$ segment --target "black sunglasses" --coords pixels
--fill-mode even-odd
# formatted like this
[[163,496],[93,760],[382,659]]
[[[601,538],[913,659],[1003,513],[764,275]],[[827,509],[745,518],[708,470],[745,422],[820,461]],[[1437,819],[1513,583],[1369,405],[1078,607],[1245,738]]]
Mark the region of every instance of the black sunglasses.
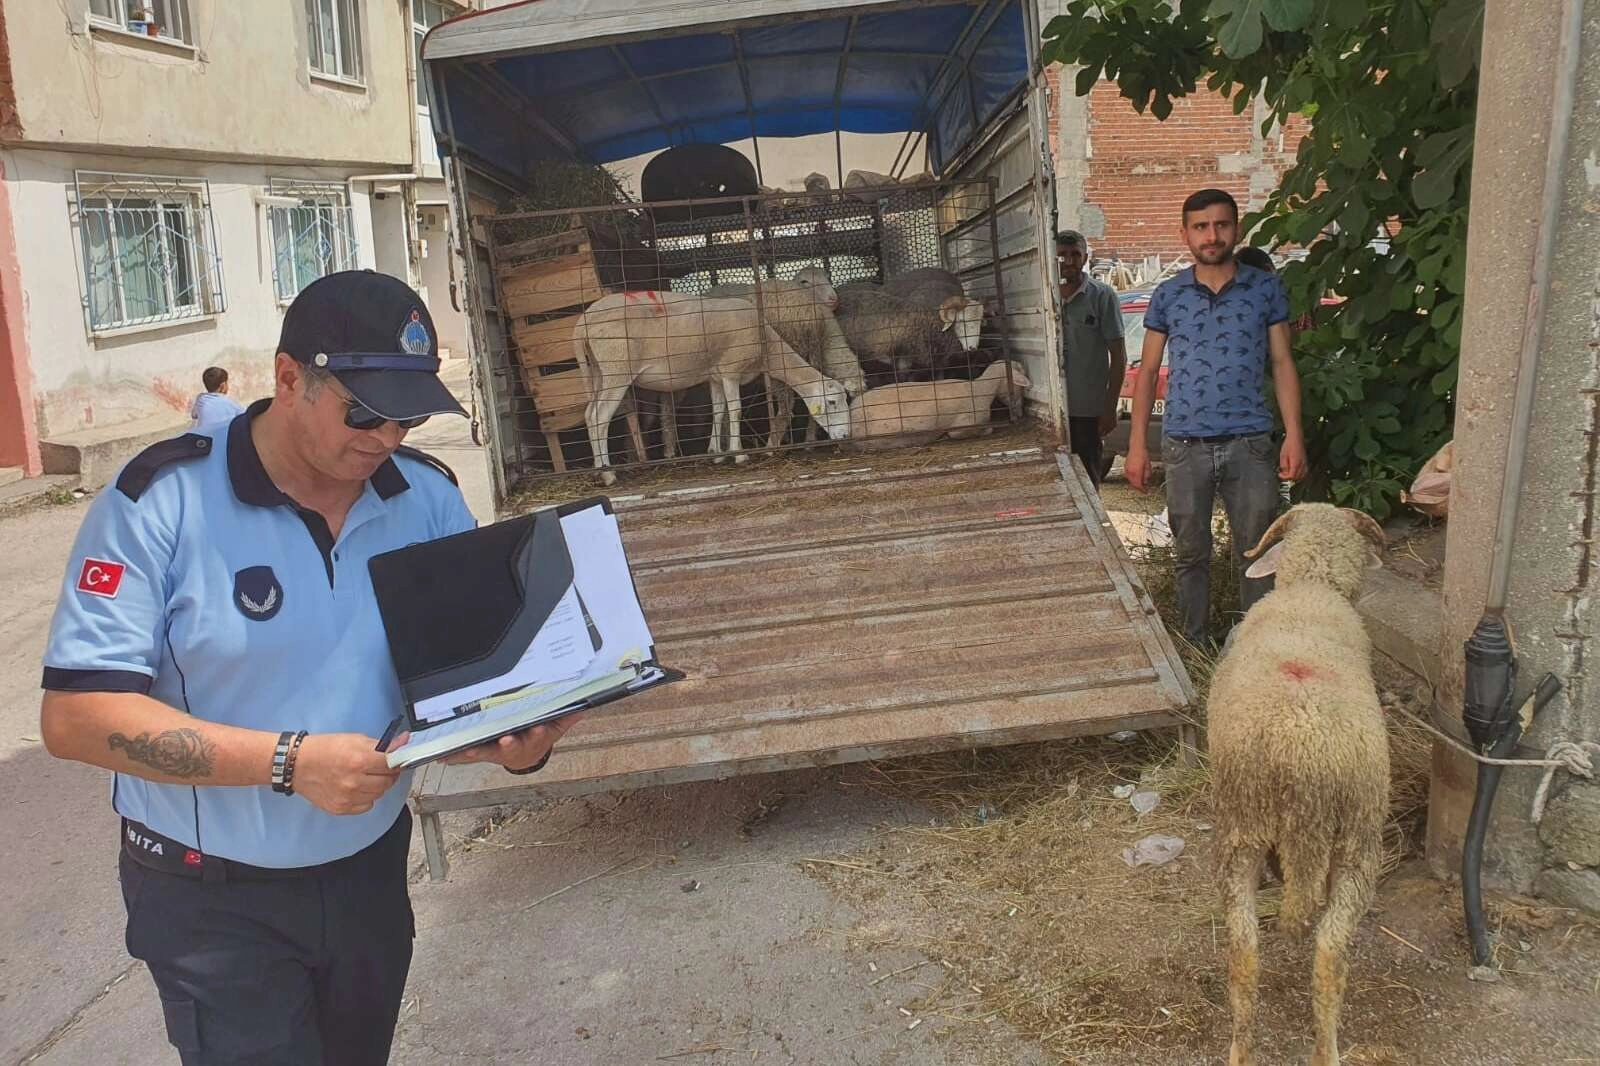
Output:
[[368,431],[378,429],[387,422],[392,421],[402,430],[411,430],[427,422],[430,416],[426,415],[402,419],[390,419],[376,413],[352,396],[345,399],[346,409],[344,421],[347,427],[360,431]]

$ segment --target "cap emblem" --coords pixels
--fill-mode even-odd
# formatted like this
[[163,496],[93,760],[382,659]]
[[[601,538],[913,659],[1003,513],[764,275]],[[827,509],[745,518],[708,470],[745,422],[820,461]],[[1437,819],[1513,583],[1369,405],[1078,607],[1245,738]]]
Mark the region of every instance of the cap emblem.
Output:
[[432,347],[432,338],[426,326],[421,319],[420,311],[413,309],[399,336],[399,345],[402,351],[412,355],[425,356],[429,354]]

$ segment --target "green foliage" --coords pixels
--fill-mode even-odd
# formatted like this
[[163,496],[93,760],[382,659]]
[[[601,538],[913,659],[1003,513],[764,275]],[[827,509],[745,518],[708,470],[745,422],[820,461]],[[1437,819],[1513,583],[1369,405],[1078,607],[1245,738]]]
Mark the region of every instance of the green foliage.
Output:
[[[1166,119],[1175,99],[1204,89],[1228,95],[1240,114],[1259,96],[1269,113],[1262,132],[1271,137],[1296,114],[1310,119],[1311,130],[1275,191],[1243,221],[1252,244],[1305,246],[1309,255],[1282,272],[1296,313],[1315,311],[1315,325],[1295,341],[1312,475],[1296,490],[1303,498],[1328,498],[1385,517],[1414,473],[1450,434],[1462,322],[1468,196],[1484,0],[1075,0],[1045,28],[1045,60],[1081,65],[1075,88],[1083,96],[1103,77],[1111,78],[1136,109]],[[1380,231],[1391,235],[1386,251],[1372,243]],[[1337,307],[1318,306],[1328,294],[1345,298]]]

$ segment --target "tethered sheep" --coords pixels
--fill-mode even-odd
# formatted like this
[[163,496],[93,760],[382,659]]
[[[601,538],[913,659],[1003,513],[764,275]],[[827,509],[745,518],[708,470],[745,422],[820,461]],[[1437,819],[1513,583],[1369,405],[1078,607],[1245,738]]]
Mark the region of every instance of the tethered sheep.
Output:
[[1274,852],[1282,865],[1285,887],[1278,925],[1296,940],[1315,929],[1313,992],[1315,1039],[1312,1066],[1338,1066],[1337,1027],[1345,989],[1348,947],[1375,891],[1389,791],[1388,739],[1371,672],[1369,638],[1352,602],[1360,589],[1368,554],[1363,536],[1381,547],[1384,534],[1370,516],[1324,503],[1297,506],[1276,521],[1246,557],[1256,558],[1249,576],[1277,575],[1276,588],[1251,608],[1240,625],[1233,646],[1215,670],[1208,702],[1208,731],[1219,847],[1217,870],[1230,938],[1230,998],[1234,1015],[1230,1066],[1253,1066],[1252,1031],[1257,995],[1258,953],[1256,894],[1265,861]]

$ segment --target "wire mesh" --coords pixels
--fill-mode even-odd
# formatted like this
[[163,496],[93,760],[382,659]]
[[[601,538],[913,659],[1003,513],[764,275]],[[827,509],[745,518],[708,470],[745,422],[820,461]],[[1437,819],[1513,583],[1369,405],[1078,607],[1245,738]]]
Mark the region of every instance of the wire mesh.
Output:
[[1019,415],[1023,367],[1007,357],[1004,302],[994,234],[992,185],[976,181],[902,185],[886,188],[505,213],[481,219],[494,292],[484,295],[495,397],[515,425],[506,461],[511,480],[583,466],[611,467],[842,443],[871,447],[978,434]]
[[83,306],[87,327],[92,333],[198,317],[223,311],[226,304],[208,185],[203,179],[80,171],[76,173],[72,193],[83,279]]

